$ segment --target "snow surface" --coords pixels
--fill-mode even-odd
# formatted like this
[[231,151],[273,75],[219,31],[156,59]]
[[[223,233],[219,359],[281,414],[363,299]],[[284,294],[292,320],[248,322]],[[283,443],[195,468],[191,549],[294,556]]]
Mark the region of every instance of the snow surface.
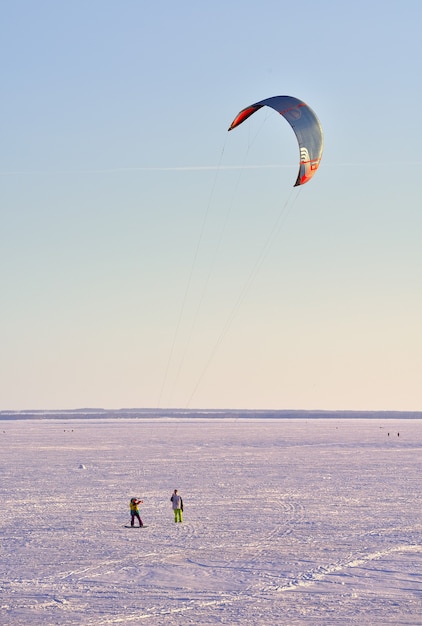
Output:
[[[422,620],[421,516],[420,487],[422,420],[334,419],[83,419],[37,419],[0,421],[1,458],[0,559],[1,580],[0,623],[5,626],[33,625],[194,624],[292,625],[300,624],[419,625]],[[130,496],[142,497],[141,515],[148,529],[127,529]],[[184,524],[174,524],[170,501],[173,489],[178,488],[185,503]]]

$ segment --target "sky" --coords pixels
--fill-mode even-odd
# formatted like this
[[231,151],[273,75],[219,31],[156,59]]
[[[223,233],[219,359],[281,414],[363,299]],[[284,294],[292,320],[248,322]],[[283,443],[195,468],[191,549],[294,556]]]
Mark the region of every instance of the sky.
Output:
[[[75,0],[71,3],[19,0],[2,3],[0,27],[2,137],[0,147],[0,410],[145,407],[167,408],[422,410],[422,202],[422,128],[418,121],[422,90],[420,66],[422,6],[419,0],[338,3],[328,0],[287,3],[280,0],[146,3],[139,1]],[[324,130],[325,148],[320,168],[309,184],[293,189],[300,160],[294,134],[284,118],[264,108],[229,134],[226,129],[242,107],[274,95],[290,95],[305,100],[317,114]]]

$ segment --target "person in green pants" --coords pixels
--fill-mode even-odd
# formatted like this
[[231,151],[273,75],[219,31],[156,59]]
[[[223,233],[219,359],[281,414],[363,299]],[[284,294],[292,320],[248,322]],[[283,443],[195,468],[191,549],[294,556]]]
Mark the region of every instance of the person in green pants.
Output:
[[181,497],[178,493],[177,489],[175,489],[170,499],[172,503],[172,507],[174,512],[174,517],[175,523],[184,521],[183,520],[183,501]]

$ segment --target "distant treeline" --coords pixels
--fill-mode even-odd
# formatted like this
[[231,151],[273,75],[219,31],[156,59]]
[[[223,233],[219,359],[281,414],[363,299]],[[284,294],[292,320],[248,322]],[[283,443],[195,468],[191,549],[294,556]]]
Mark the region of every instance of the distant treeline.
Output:
[[170,419],[294,419],[417,419],[422,419],[422,411],[373,411],[285,410],[217,410],[195,409],[120,409],[116,410],[85,408],[70,410],[35,410],[13,411],[0,411],[0,420],[57,419],[149,419],[153,418]]

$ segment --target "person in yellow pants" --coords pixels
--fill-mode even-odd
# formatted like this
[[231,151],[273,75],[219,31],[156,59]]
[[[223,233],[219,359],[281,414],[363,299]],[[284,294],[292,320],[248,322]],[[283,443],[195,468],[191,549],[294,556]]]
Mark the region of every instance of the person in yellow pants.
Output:
[[180,522],[180,524],[183,520],[183,501],[181,497],[178,493],[177,489],[175,489],[170,499],[172,503],[172,507],[174,512],[174,519],[175,523]]

